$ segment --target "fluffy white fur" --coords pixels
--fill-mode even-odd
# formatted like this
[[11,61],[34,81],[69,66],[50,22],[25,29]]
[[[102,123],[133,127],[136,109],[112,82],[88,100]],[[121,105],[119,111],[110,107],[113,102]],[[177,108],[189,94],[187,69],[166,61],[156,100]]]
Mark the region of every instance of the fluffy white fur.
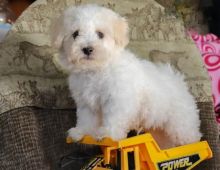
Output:
[[[60,61],[64,68],[68,69],[70,74],[69,79],[69,86],[72,96],[75,100],[77,105],[77,122],[76,127],[71,128],[67,133],[75,140],[79,140],[85,135],[91,135],[98,139],[105,137],[110,137],[116,140],[126,138],[128,132],[133,129],[138,130],[142,128],[146,131],[151,132],[163,148],[191,143],[201,139],[199,116],[195,101],[189,92],[186,84],[183,75],[172,69],[170,65],[156,65],[148,61],[139,59],[135,55],[125,48],[128,43],[128,26],[125,19],[109,9],[95,5],[83,5],[76,7],[71,7],[65,11],[56,22],[52,34],[52,42],[55,47],[59,49],[60,55]],[[86,55],[82,49],[87,47],[92,47],[93,51],[90,55]],[[100,31],[105,36],[99,37]]]

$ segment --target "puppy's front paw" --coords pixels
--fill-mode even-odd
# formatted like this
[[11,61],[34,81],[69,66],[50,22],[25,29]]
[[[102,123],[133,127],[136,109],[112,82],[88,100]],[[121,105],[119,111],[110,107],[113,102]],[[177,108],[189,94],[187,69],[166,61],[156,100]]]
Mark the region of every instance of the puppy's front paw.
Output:
[[72,128],[67,131],[67,136],[72,138],[74,142],[75,141],[80,141],[84,135],[81,129],[77,128]]
[[112,139],[113,140],[118,141],[122,139],[126,138],[126,132],[122,131],[120,131],[117,129],[105,127],[102,127],[98,129],[95,135],[96,139],[96,140],[100,141],[107,137]]
[[[94,136],[97,141],[101,141],[106,137],[107,137],[106,133],[104,128],[101,128],[97,130],[95,134],[95,136]],[[109,135],[109,137],[110,137],[110,136]]]

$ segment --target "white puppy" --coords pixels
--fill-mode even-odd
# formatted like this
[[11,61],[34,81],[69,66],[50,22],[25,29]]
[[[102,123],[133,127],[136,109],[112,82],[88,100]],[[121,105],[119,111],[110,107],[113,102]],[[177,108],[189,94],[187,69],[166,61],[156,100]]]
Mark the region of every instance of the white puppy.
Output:
[[79,140],[85,135],[91,135],[98,139],[105,137],[110,137],[116,140],[126,138],[128,132],[133,129],[138,130],[141,128],[148,132],[151,132],[163,148],[195,142],[201,139],[199,114],[193,97],[189,92],[183,76],[179,73],[172,69],[170,65],[156,65],[148,61],[139,59],[132,53],[125,48],[129,41],[128,36],[128,26],[126,20],[109,9],[95,5],[83,5],[76,7],[71,7],[64,11],[54,26],[54,30],[52,34],[52,42],[55,47],[59,49],[60,55],[60,62],[70,72],[69,81],[69,87],[73,97],[77,105],[77,122],[76,127],[72,128],[68,131],[68,135],[75,140]]

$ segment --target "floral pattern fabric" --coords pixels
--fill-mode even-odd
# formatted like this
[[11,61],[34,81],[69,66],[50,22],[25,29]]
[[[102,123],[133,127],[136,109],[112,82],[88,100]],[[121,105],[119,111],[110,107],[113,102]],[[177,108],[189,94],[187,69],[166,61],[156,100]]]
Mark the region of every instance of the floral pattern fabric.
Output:
[[220,38],[219,38],[213,34],[201,35],[200,35],[196,33],[191,33],[192,37],[200,51],[202,55],[203,60],[206,67],[211,78],[212,91],[215,110],[215,111],[217,114],[217,120],[219,124],[220,122]]

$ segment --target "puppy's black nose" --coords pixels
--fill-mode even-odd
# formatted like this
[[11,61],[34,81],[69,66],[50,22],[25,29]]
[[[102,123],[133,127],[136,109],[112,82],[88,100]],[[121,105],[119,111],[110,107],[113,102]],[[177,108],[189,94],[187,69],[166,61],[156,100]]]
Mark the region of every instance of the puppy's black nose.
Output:
[[86,47],[82,49],[83,53],[88,56],[93,52],[94,48],[89,46],[90,47]]

